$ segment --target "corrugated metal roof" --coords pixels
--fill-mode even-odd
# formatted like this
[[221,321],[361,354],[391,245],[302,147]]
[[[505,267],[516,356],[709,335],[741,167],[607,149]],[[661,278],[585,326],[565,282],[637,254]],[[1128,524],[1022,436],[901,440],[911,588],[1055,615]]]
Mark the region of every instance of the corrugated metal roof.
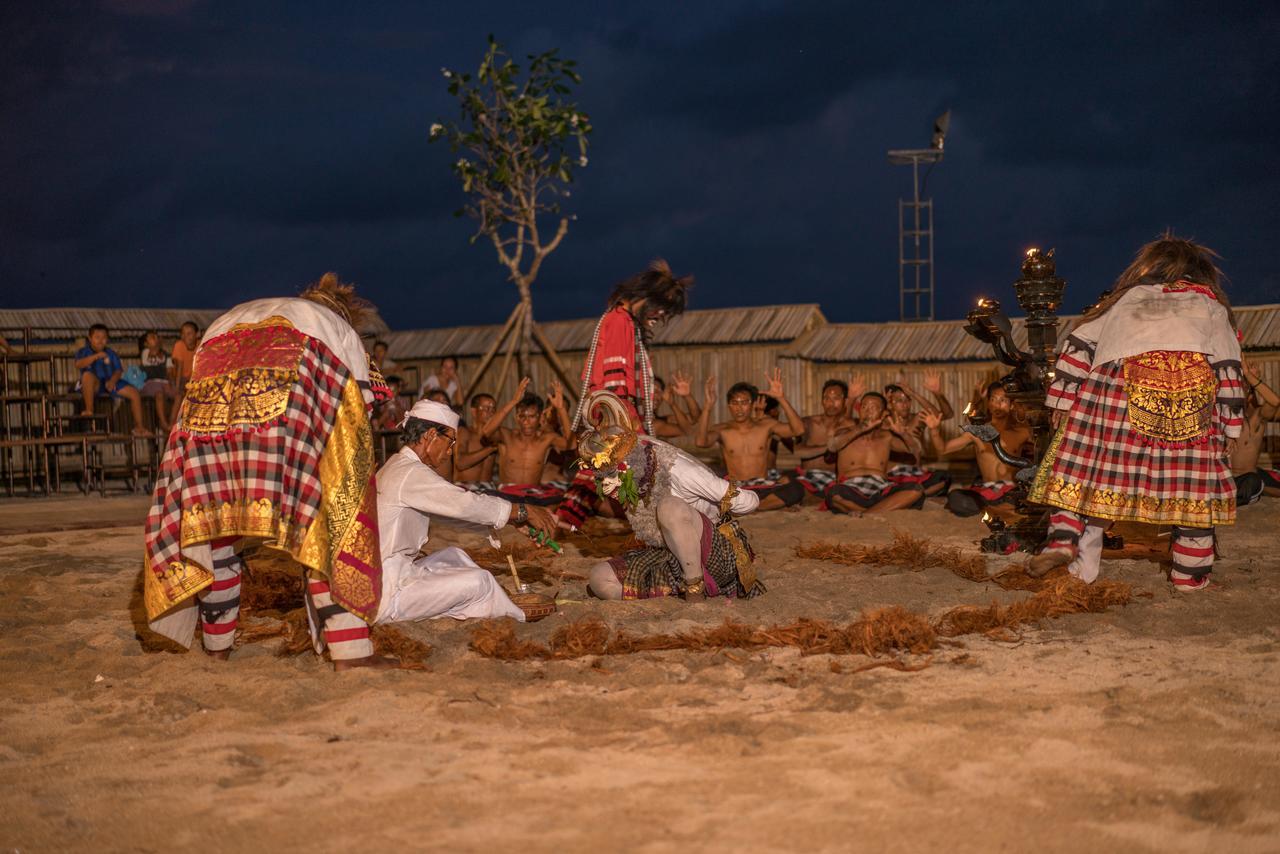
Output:
[[[10,333],[19,334],[24,328],[30,328],[36,337],[81,337],[93,323],[101,323],[120,335],[137,334],[152,329],[167,331],[177,330],[185,321],[192,320],[203,329],[228,309],[222,308],[202,309],[154,308],[115,308],[64,307],[56,308],[16,309],[0,308],[0,328]],[[380,335],[389,331],[386,323],[375,313],[363,326],[362,333]]]
[[[826,321],[817,304],[795,304],[688,311],[671,321],[655,335],[654,346],[703,345],[746,343],[789,342]],[[397,331],[385,336],[393,359],[428,359],[452,355],[464,357],[483,355],[503,328],[501,324]],[[573,320],[538,323],[540,328],[558,352],[587,351],[598,317]]]
[[1245,349],[1280,349],[1280,304],[1252,306],[1235,306],[1234,310],[1242,335]]
[[[985,361],[992,358],[992,348],[966,333],[964,319],[918,323],[912,322],[826,324],[801,337],[785,354],[822,362],[883,362],[890,363],[923,362]],[[1246,349],[1280,349],[1280,304],[1257,306],[1238,306],[1234,308]],[[1015,341],[1024,348],[1027,342],[1024,318],[1012,318]],[[1059,336],[1060,341],[1075,325],[1081,316],[1060,317]]]

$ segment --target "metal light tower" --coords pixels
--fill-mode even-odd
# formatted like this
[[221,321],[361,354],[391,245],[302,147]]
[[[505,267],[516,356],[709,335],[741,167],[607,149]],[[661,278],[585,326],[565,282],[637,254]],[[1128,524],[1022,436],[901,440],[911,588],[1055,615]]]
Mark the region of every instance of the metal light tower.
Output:
[[926,149],[891,150],[887,152],[889,162],[894,165],[911,165],[913,177],[913,194],[911,200],[899,199],[899,257],[900,321],[930,321],[934,319],[934,240],[932,199],[920,199],[921,186],[920,165],[927,162],[931,168],[942,160],[944,143],[950,120],[950,109],[936,119],[931,147]]

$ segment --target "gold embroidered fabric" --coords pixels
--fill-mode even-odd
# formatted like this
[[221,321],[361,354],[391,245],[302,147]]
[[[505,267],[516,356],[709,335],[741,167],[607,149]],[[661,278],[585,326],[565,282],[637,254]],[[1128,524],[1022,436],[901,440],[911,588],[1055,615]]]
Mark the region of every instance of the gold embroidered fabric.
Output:
[[380,593],[380,556],[377,532],[376,489],[373,479],[374,461],[372,430],[362,395],[356,382],[349,378],[344,388],[342,401],[320,461],[319,479],[324,490],[318,514],[294,555],[297,560],[329,580],[334,599],[346,609],[370,622],[376,615]]
[[274,316],[258,323],[239,325],[202,345],[198,352],[183,404],[181,419],[183,429],[193,433],[225,433],[229,428],[264,425],[285,414],[293,385],[297,381],[306,338],[283,317]]
[[730,516],[730,508],[733,500],[739,493],[738,483],[731,482],[719,505],[720,516],[723,521],[716,527],[717,531],[725,537],[734,553],[739,580],[745,591],[751,591],[758,579],[753,559],[741,535],[741,529]]
[[1179,351],[1154,351],[1127,358],[1124,365],[1125,394],[1128,400],[1127,411],[1129,423],[1136,432],[1148,438],[1162,442],[1183,442],[1201,438],[1210,432],[1218,381],[1204,354]]
[[180,603],[193,596],[213,582],[212,572],[192,562],[180,559],[170,563],[161,577],[144,565],[143,573],[144,583],[143,597],[148,621],[153,621]]
[[1234,497],[1219,499],[1161,498],[1092,487],[1051,475],[1043,483],[1043,487],[1032,493],[1031,500],[1093,517],[1119,521],[1135,521],[1143,523],[1203,528],[1234,524],[1236,503]]
[[290,536],[289,527],[281,520],[279,509],[268,498],[246,499],[206,504],[195,504],[183,509],[181,543],[183,547],[216,539],[236,536],[259,537],[277,541],[280,546],[286,547]]

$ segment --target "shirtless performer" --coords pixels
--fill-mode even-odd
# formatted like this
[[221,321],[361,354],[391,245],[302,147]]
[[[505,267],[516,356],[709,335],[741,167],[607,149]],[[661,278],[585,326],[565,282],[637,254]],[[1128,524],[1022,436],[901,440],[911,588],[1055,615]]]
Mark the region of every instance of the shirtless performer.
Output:
[[479,492],[495,488],[493,475],[498,447],[497,443],[481,435],[481,428],[490,420],[496,409],[496,401],[492,395],[482,392],[472,395],[470,402],[470,426],[460,423],[457,432],[458,439],[454,464],[454,481],[470,491]]
[[1280,396],[1265,383],[1249,362],[1243,361],[1243,377],[1248,389],[1242,430],[1230,453],[1231,468],[1237,491],[1237,505],[1241,506],[1258,502],[1263,496],[1280,497],[1280,469],[1267,470],[1257,466],[1268,421],[1276,420],[1280,412]]
[[[766,465],[770,478],[780,479],[777,460],[780,447],[785,448],[788,453],[793,452],[796,444],[796,437],[782,439],[775,435],[770,438],[767,452]],[[780,404],[777,399],[766,394],[759,394],[753,406],[753,420],[759,420],[766,417],[777,421],[780,411]]]
[[[549,402],[556,409],[563,432],[557,434],[542,428],[543,404],[539,397],[526,393],[531,380],[527,377],[520,381],[515,397],[496,412],[482,428],[481,437],[497,436],[498,452],[499,487],[492,493],[504,498],[542,506],[557,505],[563,497],[566,484],[549,484],[541,482],[544,466],[549,449],[565,450],[573,446],[573,435],[569,428],[570,421],[565,406],[562,387],[558,381],[553,381]],[[517,426],[515,430],[501,426],[504,420],[514,409]]]
[[796,450],[800,457],[801,464],[795,471],[791,479],[801,484],[806,491],[815,494],[823,494],[828,486],[836,479],[836,455],[828,450],[827,443],[839,432],[850,430],[855,426],[855,421],[847,413],[848,385],[839,379],[828,379],[823,386],[821,399],[822,413],[803,418],[805,431]]
[[891,483],[886,476],[891,450],[907,451],[908,447],[903,437],[891,429],[885,397],[877,392],[867,392],[861,396],[858,412],[860,418],[853,427],[844,429],[828,441],[828,450],[837,454],[838,481],[829,485],[825,494],[828,508],[832,513],[862,516],[865,512],[884,512],[912,507],[923,503],[924,496],[920,485],[912,483]]
[[708,377],[705,387],[705,402],[698,424],[695,443],[698,448],[707,448],[720,444],[729,480],[756,493],[760,500],[759,511],[779,509],[799,503],[804,497],[804,488],[797,482],[779,483],[776,470],[770,472],[767,467],[767,453],[772,437],[789,438],[804,434],[803,421],[785,397],[780,368],[768,378],[768,394],[779,401],[787,418],[786,425],[773,418],[752,419],[752,407],[759,394],[755,386],[739,382],[729,389],[727,399],[731,420],[709,427],[716,389],[715,376]]
[[[952,489],[947,498],[948,509],[958,516],[965,517],[977,515],[987,508],[1009,503],[1008,497],[1015,487],[1014,477],[1016,470],[1000,461],[992,446],[969,433],[964,433],[945,442],[940,427],[942,419],[940,413],[925,411],[922,416],[930,430],[934,452],[939,459],[955,454],[969,446],[973,448],[982,480],[970,487]],[[995,380],[986,387],[985,398],[991,424],[999,431],[1001,447],[1011,456],[1022,456],[1024,445],[1033,437],[1026,423],[1019,423],[1012,405],[1001,383]]]
[[[701,409],[691,393],[691,381],[689,376],[678,371],[673,374],[673,386],[669,390],[662,378],[657,376],[653,377],[655,402],[654,435],[664,439],[678,438],[689,434],[701,416]],[[663,403],[667,404],[672,414],[668,416],[660,414],[660,410]],[[689,410],[683,411],[679,403],[683,399]]]
[[[927,426],[922,415],[926,411],[938,412],[944,421],[954,416],[954,410],[942,391],[941,375],[936,371],[925,371],[924,386],[935,399],[936,405],[926,400],[905,383],[886,385],[884,391],[890,407],[890,418],[895,424],[894,429],[902,435],[911,449],[908,453],[895,451],[891,453],[891,466],[886,476],[893,483],[919,483],[927,496],[944,495],[951,485],[950,475],[921,467]],[[913,403],[921,407],[920,411],[913,410]]]

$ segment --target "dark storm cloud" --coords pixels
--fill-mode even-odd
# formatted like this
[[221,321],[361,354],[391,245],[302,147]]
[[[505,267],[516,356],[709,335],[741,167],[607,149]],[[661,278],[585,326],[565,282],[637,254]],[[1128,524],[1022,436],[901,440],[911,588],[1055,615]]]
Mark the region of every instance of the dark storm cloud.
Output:
[[1060,4],[864,5],[788,2],[727,4],[496,4],[445,11],[416,4],[271,4],[114,0],[101,3],[8,4],[0,14],[13,46],[0,60],[4,134],[0,136],[0,170],[8,193],[0,209],[6,303],[208,304],[291,290],[330,267],[359,283],[398,327],[492,321],[511,303],[512,293],[486,244],[468,245],[472,224],[450,216],[461,201],[446,148],[425,143],[428,123],[452,110],[438,69],[473,67],[492,28],[518,55],[557,46],[583,64],[579,100],[598,128],[569,206],[579,217],[537,284],[539,317],[581,316],[595,311],[608,284],[661,254],[698,277],[697,306],[818,300],[832,319],[888,319],[896,314],[896,198],[908,190],[908,173],[885,164],[885,149],[926,144],[931,118],[948,105],[956,110],[946,159],[928,179],[938,210],[939,313],[957,317],[977,294],[1007,291],[1020,251],[1031,243],[1057,244],[1073,307],[1092,299],[1141,243],[1170,226],[1222,249],[1237,302],[1280,299],[1268,245],[1277,228],[1277,154],[1280,16],[1271,5]]

